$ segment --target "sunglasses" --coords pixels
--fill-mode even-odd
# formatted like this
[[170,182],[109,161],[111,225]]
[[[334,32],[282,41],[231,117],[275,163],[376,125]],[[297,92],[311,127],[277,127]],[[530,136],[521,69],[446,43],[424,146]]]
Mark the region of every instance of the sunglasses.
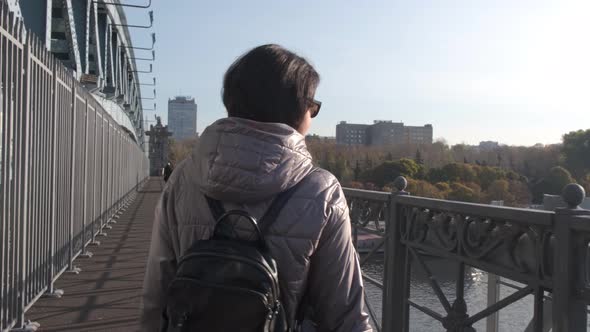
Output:
[[319,113],[322,104],[321,102],[314,99],[308,99],[309,104],[310,102],[311,110],[311,118],[315,118]]

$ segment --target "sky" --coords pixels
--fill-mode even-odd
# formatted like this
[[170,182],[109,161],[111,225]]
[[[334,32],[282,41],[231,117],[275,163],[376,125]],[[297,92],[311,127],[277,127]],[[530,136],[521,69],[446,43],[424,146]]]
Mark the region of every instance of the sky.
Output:
[[[192,95],[198,104],[197,131],[202,132],[205,127],[226,114],[221,99],[222,78],[229,65],[241,54],[260,44],[277,43],[308,59],[320,74],[322,80],[315,97],[323,103],[319,116],[313,120],[310,133],[334,137],[336,124],[341,121],[370,124],[375,120],[391,120],[409,125],[433,124],[435,139],[442,138],[451,144],[477,144],[481,141],[490,140],[512,145],[552,144],[560,142],[563,133],[590,127],[590,1],[586,0],[313,0],[223,0],[207,1],[185,0],[153,0],[154,28],[157,37],[154,70],[157,80],[157,113],[166,123],[168,98],[178,95]],[[126,13],[130,24],[145,24],[148,20],[147,10],[127,8]],[[139,47],[151,44],[148,30],[132,29],[133,44]],[[143,86],[142,95],[152,97],[152,88]],[[126,3],[141,4],[148,0],[121,0]],[[151,75],[141,74],[142,81],[151,81]],[[146,100],[143,108],[152,108],[152,101]],[[145,117],[153,121],[154,113],[147,111]]]

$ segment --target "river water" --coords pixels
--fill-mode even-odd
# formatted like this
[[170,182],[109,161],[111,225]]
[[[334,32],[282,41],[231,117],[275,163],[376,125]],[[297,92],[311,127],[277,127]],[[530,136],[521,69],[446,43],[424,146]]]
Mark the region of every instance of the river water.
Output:
[[[467,305],[468,314],[472,315],[486,308],[487,298],[487,273],[474,268],[466,267],[465,289],[464,294]],[[512,304],[500,311],[499,323],[499,331],[511,332],[516,331],[524,331],[533,316],[533,296],[528,296],[523,299]],[[435,311],[444,316],[444,309],[429,284],[425,275],[414,270],[412,274],[410,297],[412,301]],[[426,262],[431,271],[437,279],[444,293],[451,304],[455,300],[456,265],[447,261],[439,259],[430,259]],[[439,322],[416,309],[410,308],[410,331],[421,332],[446,331]],[[370,302],[377,314],[380,323],[381,319],[382,296],[381,290],[365,281],[366,292]],[[362,267],[365,272],[378,280],[382,280],[383,266],[382,257],[378,257]],[[506,286],[501,286],[501,299],[516,291]],[[485,318],[472,326],[478,331],[486,331]],[[386,313],[392,315],[396,313]]]

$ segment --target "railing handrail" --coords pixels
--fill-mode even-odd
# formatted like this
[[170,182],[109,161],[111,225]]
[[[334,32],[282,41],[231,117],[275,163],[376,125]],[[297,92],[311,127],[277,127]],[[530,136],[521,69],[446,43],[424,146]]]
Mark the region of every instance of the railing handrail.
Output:
[[357,189],[342,187],[343,191],[346,196],[350,194],[354,194],[355,196],[356,197],[370,199],[372,200],[384,202],[388,202],[390,198],[391,194],[386,192],[373,191],[369,190]]
[[393,200],[397,203],[419,207],[436,209],[442,211],[462,213],[475,217],[502,219],[514,222],[548,226],[552,225],[555,212],[551,211],[538,210],[501,206],[489,205],[477,203],[470,203],[448,200],[436,199],[406,195],[401,196],[396,196]]

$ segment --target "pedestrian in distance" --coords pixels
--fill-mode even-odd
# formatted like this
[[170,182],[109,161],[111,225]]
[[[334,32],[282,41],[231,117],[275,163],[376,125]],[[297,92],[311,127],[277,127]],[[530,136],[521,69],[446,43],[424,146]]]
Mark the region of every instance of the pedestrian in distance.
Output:
[[164,168],[163,173],[163,177],[165,182],[167,182],[171,175],[173,171],[173,168],[171,163],[169,161]]

